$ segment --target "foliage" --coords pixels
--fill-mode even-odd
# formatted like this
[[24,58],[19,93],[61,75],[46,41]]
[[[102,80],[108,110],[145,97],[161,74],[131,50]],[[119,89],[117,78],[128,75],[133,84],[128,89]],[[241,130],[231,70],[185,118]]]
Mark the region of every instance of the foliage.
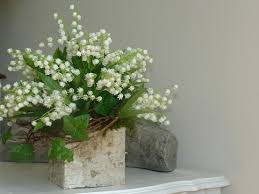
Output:
[[2,136],[2,143],[5,144],[6,144],[7,141],[11,139],[12,139],[13,136],[11,132],[10,131],[9,129],[8,131],[4,132]]
[[49,159],[52,160],[61,161],[65,161],[69,162],[73,161],[73,152],[69,149],[65,147],[65,143],[63,139],[59,138],[55,138],[52,142],[52,144],[48,154]]
[[71,135],[72,138],[76,140],[86,140],[88,136],[86,135],[88,135],[86,130],[88,126],[89,120],[89,114],[86,114],[75,117],[69,116],[65,116],[63,120],[64,120],[64,129],[65,133]]
[[34,149],[32,144],[16,144],[18,145],[13,145],[11,149],[11,159],[18,162],[29,162],[33,160],[34,158]]
[[106,91],[102,93],[101,96],[103,100],[95,106],[95,112],[103,116],[113,115],[113,117],[116,113],[116,110],[120,104],[119,100],[115,97]]
[[[7,49],[12,58],[8,71],[21,71],[24,76],[22,80],[13,84],[8,84],[1,88],[5,96],[0,103],[0,120],[6,119],[10,127],[16,120],[17,118],[28,117],[32,120],[31,125],[33,126],[28,134],[24,144],[18,145],[12,149],[12,155],[15,160],[24,161],[33,157],[33,145],[27,143],[33,143],[38,139],[34,137],[40,134],[40,137],[47,137],[52,140],[52,145],[49,151],[49,160],[73,161],[73,151],[66,148],[66,144],[71,141],[83,141],[87,140],[94,127],[92,126],[95,121],[107,120],[114,119],[109,123],[105,123],[109,127],[127,126],[132,132],[134,128],[134,121],[138,118],[149,120],[166,125],[170,123],[164,113],[168,105],[172,103],[172,91],[178,88],[176,84],[172,89],[167,89],[163,95],[157,93],[151,88],[144,87],[150,81],[145,76],[146,69],[153,61],[146,50],[138,48],[134,49],[129,47],[122,50],[113,51],[109,48],[112,41],[110,34],[103,29],[95,33],[89,33],[84,31],[80,23],[81,17],[77,12],[73,11],[73,17],[72,28],[70,32],[65,30],[63,20],[55,13],[53,18],[57,21],[59,28],[58,30],[59,36],[57,40],[58,45],[55,45],[52,37],[48,37],[46,43],[40,43],[38,50],[33,51],[29,48],[22,50]],[[4,143],[13,137],[10,130],[2,136],[2,140]],[[56,47],[53,54],[44,54],[48,51],[43,49],[45,45],[51,48]]]

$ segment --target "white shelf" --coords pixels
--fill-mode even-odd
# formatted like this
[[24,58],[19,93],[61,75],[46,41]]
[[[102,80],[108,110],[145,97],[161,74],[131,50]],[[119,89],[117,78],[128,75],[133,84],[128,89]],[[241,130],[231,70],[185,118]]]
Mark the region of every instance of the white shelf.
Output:
[[162,173],[145,170],[130,168],[126,168],[126,185],[118,187],[106,187],[94,189],[86,189],[64,190],[47,181],[47,164],[27,164],[5,163],[0,163],[0,194],[85,194],[140,194],[171,194],[184,192],[197,191],[209,189],[214,189],[225,187],[229,185],[229,183],[224,176],[220,176],[208,173],[202,173],[181,169],[177,169],[176,171],[169,173]]

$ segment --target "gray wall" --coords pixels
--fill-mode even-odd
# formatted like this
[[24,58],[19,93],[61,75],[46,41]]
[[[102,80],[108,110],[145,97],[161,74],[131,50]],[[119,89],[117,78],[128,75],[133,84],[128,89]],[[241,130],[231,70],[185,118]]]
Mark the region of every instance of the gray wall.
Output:
[[[105,28],[112,33],[114,49],[129,46],[147,48],[153,55],[155,59],[155,64],[151,72],[153,85],[161,89],[177,81],[181,86],[176,104],[172,108],[170,116],[173,123],[172,130],[177,136],[180,142],[179,153],[179,167],[215,171],[226,175],[232,181],[232,187],[225,190],[223,194],[236,194],[257,193],[259,154],[257,150],[259,146],[259,118],[259,30],[259,1],[253,0],[134,0],[84,0],[76,3],[80,8],[84,23],[91,32],[101,28]],[[61,0],[0,0],[1,32],[1,66],[0,70],[6,72],[7,57],[3,57],[3,52],[9,47],[33,47],[38,40],[47,36],[47,32],[54,32],[55,28],[51,13],[56,9],[61,13],[68,4]],[[17,78],[13,76],[11,80]]]

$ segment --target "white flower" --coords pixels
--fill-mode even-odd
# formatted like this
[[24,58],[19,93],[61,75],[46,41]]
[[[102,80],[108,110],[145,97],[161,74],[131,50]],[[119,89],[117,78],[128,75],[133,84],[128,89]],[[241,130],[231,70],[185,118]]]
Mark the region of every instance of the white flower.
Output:
[[65,83],[63,82],[59,82],[59,84],[61,87],[65,87]]
[[168,96],[171,94],[171,90],[169,89],[168,88],[165,92],[165,95]]
[[98,59],[94,59],[93,62],[94,65],[96,65],[100,62],[99,61]]
[[100,96],[99,96],[95,99],[99,102],[102,101],[102,97]]
[[131,91],[132,91],[136,88],[134,86],[130,86],[129,89]]
[[49,121],[45,123],[47,127],[48,126],[52,126],[52,122]]
[[58,14],[56,13],[54,13],[53,16],[55,20],[58,18]]
[[70,88],[69,91],[69,93],[74,93],[74,89],[72,88]]
[[100,31],[103,35],[104,33],[105,35],[106,31],[105,29],[101,29]]
[[165,121],[164,125],[166,126],[170,125],[170,121],[168,120],[166,121]]
[[14,49],[11,48],[7,49],[7,52],[10,54],[14,53],[13,52],[13,50]]
[[125,96],[126,99],[128,99],[132,96],[131,95],[130,93],[126,93]]
[[77,26],[77,22],[75,21],[73,21],[72,24],[73,27],[76,27]]
[[30,48],[26,48],[25,51],[27,54],[31,53],[32,50]]
[[78,93],[83,93],[84,92],[83,88],[79,87],[81,88],[78,88]]
[[148,88],[147,90],[149,94],[153,94],[154,92],[153,88]]
[[92,97],[93,93],[92,91],[88,91],[87,93],[90,97],[91,95]]
[[47,58],[48,61],[52,61],[53,59],[54,58],[50,55],[48,55]]
[[75,110],[76,108],[76,104],[74,103],[70,103],[69,106],[72,110]]
[[80,43],[82,46],[86,45],[87,41],[84,39],[83,38],[80,42]]
[[77,20],[80,21],[81,20],[81,16],[79,15],[77,15]]
[[47,40],[48,42],[52,42],[53,40],[53,38],[52,37],[48,37]]
[[62,62],[62,60],[58,58],[57,57],[56,62],[59,66]]
[[119,94],[117,98],[120,100],[124,99],[123,98],[123,94]]
[[79,37],[83,37],[84,36],[84,32],[82,31],[81,30],[78,34]]
[[82,30],[82,25],[77,25],[77,30]]
[[37,124],[37,122],[36,121],[32,121],[32,123],[30,123],[34,126],[38,125]]
[[43,42],[41,42],[40,44],[39,42],[39,47],[42,48],[45,46]]
[[61,45],[65,44],[63,43],[65,42],[61,39],[57,39],[59,40],[57,42]]
[[49,43],[46,45],[50,48],[54,47],[53,46],[53,43]]
[[81,56],[81,52],[79,51],[77,51],[76,55],[80,57]]
[[74,10],[74,4],[71,4],[70,7],[71,10]]
[[76,29],[72,29],[72,34],[77,34],[77,30]]

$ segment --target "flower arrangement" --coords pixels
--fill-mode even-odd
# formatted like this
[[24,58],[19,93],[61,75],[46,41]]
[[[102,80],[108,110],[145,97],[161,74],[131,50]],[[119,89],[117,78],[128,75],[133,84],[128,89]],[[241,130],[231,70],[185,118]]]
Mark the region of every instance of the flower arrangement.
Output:
[[[73,161],[73,151],[65,146],[66,142],[77,142],[84,141],[91,137],[91,133],[98,131],[105,131],[109,129],[125,126],[130,130],[134,129],[134,119],[141,118],[165,125],[171,124],[163,112],[172,102],[173,92],[179,87],[175,85],[162,95],[157,93],[153,89],[144,87],[150,81],[145,76],[146,69],[153,61],[147,50],[129,48],[122,50],[112,51],[109,46],[112,42],[111,35],[103,29],[98,32],[92,33],[85,31],[80,23],[81,17],[74,9],[74,5],[69,5],[73,16],[72,29],[69,33],[63,21],[55,12],[54,17],[59,27],[58,31],[59,35],[58,40],[48,37],[46,43],[40,42],[38,50],[33,51],[30,47],[23,50],[7,49],[12,58],[8,71],[21,71],[24,76],[23,80],[1,87],[4,97],[0,102],[0,120],[6,120],[9,127],[19,118],[25,117],[30,118],[31,126],[29,131],[25,138],[23,143],[16,145],[11,152],[14,160],[23,161],[32,158],[34,154],[33,144],[40,139],[46,138],[52,141],[49,153],[49,160]],[[1,136],[4,143],[12,138],[11,128]],[[54,55],[43,53],[51,51],[55,47]]]

